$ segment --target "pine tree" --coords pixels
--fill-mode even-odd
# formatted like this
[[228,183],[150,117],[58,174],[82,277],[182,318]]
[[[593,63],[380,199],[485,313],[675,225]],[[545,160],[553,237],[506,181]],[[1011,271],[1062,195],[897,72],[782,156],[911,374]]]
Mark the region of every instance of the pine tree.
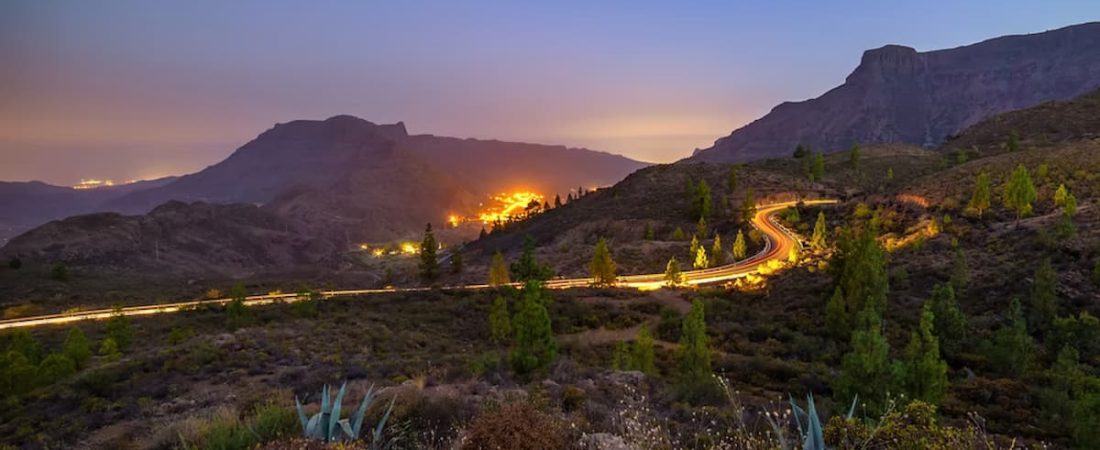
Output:
[[1014,129],[1010,131],[1008,139],[1006,143],[1006,149],[1010,152],[1015,152],[1019,150],[1020,146],[1019,138],[1019,134],[1017,130]]
[[966,255],[961,247],[956,249],[952,266],[952,270],[950,278],[950,284],[958,294],[964,293],[969,283],[969,269]]
[[479,234],[479,240],[484,239],[488,236],[488,233],[485,227],[483,225],[482,227]]
[[988,173],[983,172],[977,175],[974,191],[969,203],[969,207],[977,211],[980,219],[983,215],[985,210],[991,206],[991,196],[990,177]]
[[655,233],[651,223],[647,222],[644,229],[643,236],[643,240],[655,240]]
[[1055,206],[1061,207],[1065,205],[1066,199],[1069,193],[1067,188],[1066,188],[1065,184],[1060,184],[1055,193],[1053,198]]
[[557,348],[552,329],[549,313],[546,307],[547,299],[541,281],[536,279],[528,279],[520,294],[520,298],[513,322],[513,328],[515,335],[515,343],[511,356],[512,369],[522,375],[529,374],[544,370],[552,364],[557,355]]
[[994,367],[1001,373],[1015,375],[1023,372],[1031,363],[1033,352],[1033,341],[1027,330],[1028,325],[1023,313],[1019,298],[1015,297],[1011,301],[1009,311],[1009,323],[994,332],[991,349],[985,353],[989,355],[990,360]]
[[455,249],[452,254],[451,263],[451,272],[454,274],[460,274],[463,270],[464,263],[461,249]]
[[1030,313],[1028,323],[1038,332],[1044,335],[1050,331],[1057,314],[1057,297],[1056,293],[1057,277],[1049,258],[1045,258],[1035,273],[1030,294]]
[[892,167],[887,168],[886,179],[889,182],[894,180],[895,175]]
[[617,341],[612,352],[612,356],[611,369],[617,371],[630,370],[630,352],[627,343],[623,341]]
[[655,362],[655,354],[654,341],[649,330],[648,326],[643,324],[639,331],[631,353],[631,369],[640,371],[648,375],[653,375],[657,374]]
[[701,247],[701,243],[700,243],[697,235],[693,235],[691,241],[689,248],[690,257],[694,258],[698,251]]
[[511,338],[512,332],[510,315],[508,308],[507,301],[501,296],[497,296],[492,305],[489,316],[490,328],[490,336],[493,343],[500,344],[504,344]]
[[851,321],[848,313],[846,309],[846,300],[840,287],[839,286],[834,289],[834,293],[827,303],[825,316],[826,328],[832,336],[838,339],[844,339],[850,334]]
[[552,271],[549,267],[541,264],[535,259],[535,243],[533,237],[526,235],[524,243],[523,250],[519,259],[511,267],[513,278],[518,281],[526,281],[530,280],[545,281],[549,279],[553,276]]
[[73,375],[77,370],[76,365],[72,360],[63,354],[59,353],[54,353],[46,357],[39,366],[38,371],[39,381],[44,384],[47,385],[60,381]]
[[498,250],[492,257],[489,269],[488,280],[488,285],[495,287],[511,284],[509,272],[503,254]]
[[28,391],[33,388],[38,381],[38,367],[29,360],[23,353],[13,350],[0,353],[0,397],[6,398],[7,396]]
[[858,172],[860,168],[860,155],[861,153],[859,143],[854,143],[850,151],[849,158],[849,162],[852,170]]
[[712,205],[711,190],[705,179],[700,179],[698,183],[694,185],[695,189],[691,201],[691,210],[693,218],[697,218],[705,222],[710,217]]
[[118,345],[114,338],[108,337],[102,343],[99,349],[98,353],[109,361],[116,361],[122,356]]
[[592,259],[589,264],[589,269],[595,286],[612,286],[616,281],[616,265],[611,256],[606,240],[601,237],[596,244]]
[[738,166],[734,165],[729,168],[727,175],[727,193],[731,194],[736,191],[738,174],[737,167]]
[[813,160],[811,176],[811,181],[819,181],[823,180],[824,175],[825,171],[825,161],[823,153],[815,153]]
[[941,358],[939,340],[935,333],[933,324],[935,319],[931,303],[927,301],[922,308],[919,329],[912,332],[910,340],[905,350],[904,369],[906,390],[910,399],[920,400],[933,405],[938,405],[944,398],[947,388],[947,363]]
[[806,157],[809,153],[806,147],[801,144],[798,144],[795,149],[793,153],[793,158],[800,159]]
[[873,308],[881,315],[885,310],[889,286],[885,253],[875,237],[874,227],[868,227],[854,237],[849,236],[841,241],[840,250],[836,258],[839,262],[839,276],[837,280],[837,286],[841,287],[846,299],[846,309],[850,315],[858,314],[868,308]]
[[113,340],[117,347],[118,352],[124,351],[129,348],[133,340],[134,333],[128,318],[121,313],[121,308],[116,307],[113,314],[108,320],[106,327],[107,336]]
[[694,258],[694,262],[693,267],[696,269],[703,269],[708,267],[709,265],[707,254],[705,247],[699,246],[696,251]]
[[712,375],[711,364],[711,358],[706,331],[705,315],[703,303],[698,299],[692,301],[691,310],[683,320],[681,338],[679,344],[680,375],[683,383],[698,383],[708,381]]
[[14,333],[7,351],[14,351],[24,356],[31,365],[36,365],[41,361],[42,355],[42,350],[41,346],[33,336],[25,329],[17,329]]
[[89,343],[83,331],[78,327],[72,327],[63,345],[63,353],[73,361],[77,369],[81,369],[86,367],[92,355],[92,351]]
[[423,239],[420,246],[420,262],[419,266],[421,278],[426,281],[434,281],[439,277],[440,273],[439,265],[437,257],[438,243],[434,237],[430,222],[426,226]]
[[851,334],[851,351],[843,356],[841,364],[841,372],[834,384],[838,402],[842,404],[850,403],[856,398],[866,406],[865,416],[874,417],[882,413],[886,408],[889,392],[896,392],[899,370],[889,358],[889,345],[881,330],[881,319],[876,310],[869,310],[861,313],[860,325]]
[[825,216],[823,211],[820,211],[816,220],[810,244],[812,249],[816,251],[824,251],[828,243],[826,242],[827,226]]
[[664,279],[666,286],[673,287],[682,285],[684,282],[683,274],[681,270],[679,261],[674,257],[668,261],[666,268]]
[[555,195],[554,204],[554,208],[558,208],[562,206],[562,201],[559,193]]
[[684,232],[682,228],[678,226],[674,231],[671,237],[673,241],[682,241],[686,239],[685,233]]
[[756,206],[755,193],[754,189],[750,187],[751,188],[746,189],[745,196],[742,202],[741,208],[742,220],[746,222],[751,221],[756,214]]
[[707,236],[709,228],[707,222],[704,218],[700,218],[698,222],[696,227],[695,236],[702,238],[704,238]]
[[933,326],[935,335],[943,339],[945,353],[949,350],[953,352],[959,350],[966,332],[966,318],[959,308],[954,289],[951,284],[938,284],[933,287],[931,297],[927,303],[930,307],[934,318]]
[[1023,217],[1030,214],[1032,210],[1031,203],[1035,201],[1037,197],[1037,192],[1033,184],[1026,168],[1023,164],[1019,164],[1012,173],[1008,182],[1006,183],[1002,199],[1005,206],[1016,211],[1017,219],[1017,223]]
[[711,253],[712,257],[710,262],[712,267],[717,267],[725,265],[725,250],[722,246],[721,239],[719,234],[715,234],[712,247]]
[[1065,199],[1065,203],[1063,207],[1063,212],[1064,218],[1068,220],[1073,218],[1076,214],[1078,206],[1076,198],[1072,193],[1069,193]]
[[743,232],[739,229],[732,247],[732,253],[735,260],[743,260],[747,255],[747,247],[744,236]]

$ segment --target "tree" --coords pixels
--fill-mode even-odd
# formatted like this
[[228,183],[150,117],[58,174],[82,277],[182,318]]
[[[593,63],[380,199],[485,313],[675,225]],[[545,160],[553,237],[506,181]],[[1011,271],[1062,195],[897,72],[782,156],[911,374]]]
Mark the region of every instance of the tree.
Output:
[[977,177],[975,185],[975,189],[969,203],[969,207],[977,211],[980,219],[983,215],[985,210],[991,206],[990,177],[988,173],[982,172]]
[[502,344],[508,341],[512,335],[511,321],[508,309],[507,301],[501,296],[497,296],[492,305],[489,318],[490,326],[490,336],[493,343]]
[[727,193],[731,194],[736,191],[738,174],[738,167],[735,165],[731,165],[728,171],[727,176]]
[[226,326],[231,331],[248,326],[252,321],[251,313],[245,303],[246,295],[243,286],[238,284],[231,291],[232,300],[227,304],[225,309],[226,315]]
[[666,266],[666,269],[664,277],[665,285],[670,287],[681,286],[684,282],[684,278],[681,270],[679,261],[674,257],[669,260]]
[[0,354],[0,398],[6,398],[7,396],[25,392],[33,388],[38,380],[38,368],[23,354],[17,351],[11,350]]
[[694,256],[694,260],[693,267],[696,269],[703,269],[708,267],[709,265],[707,254],[705,247],[699,246],[696,250]]
[[1029,366],[1032,359],[1033,347],[1032,339],[1027,330],[1028,325],[1023,313],[1019,298],[1015,297],[1011,301],[1009,311],[1009,323],[994,332],[992,339],[992,348],[987,353],[994,368],[1001,373],[1015,375],[1021,373]]
[[695,236],[703,238],[707,236],[709,228],[705,219],[701,217],[698,222],[696,227]]
[[823,179],[825,171],[825,161],[823,153],[816,153],[813,158],[812,168],[811,175],[811,181],[819,181]]
[[936,336],[943,339],[945,352],[949,349],[953,351],[959,350],[966,332],[966,317],[959,309],[954,290],[951,284],[938,284],[933,287],[930,299],[926,302],[929,306],[933,315],[933,331]]
[[851,169],[858,172],[860,168],[860,153],[861,155],[860,147],[858,143],[854,143],[850,151],[849,156],[849,161]]
[[922,309],[919,326],[919,330],[914,330],[911,334],[910,340],[905,350],[904,364],[905,386],[909,398],[923,401],[933,405],[938,405],[944,398],[947,388],[947,365],[940,355],[939,340],[934,331],[934,315],[931,302],[926,302]]
[[1030,311],[1028,323],[1040,334],[1045,335],[1051,328],[1057,315],[1057,296],[1056,292],[1057,278],[1049,258],[1044,258],[1040,266],[1035,272],[1030,293]]
[[847,337],[850,332],[851,324],[846,309],[846,301],[841,289],[838,285],[834,290],[833,294],[828,301],[826,305],[826,315],[825,313],[826,328],[833,337],[840,339]]
[[952,269],[950,277],[950,284],[957,293],[963,293],[969,283],[970,276],[966,254],[961,247],[956,249],[952,265]]
[[14,333],[8,347],[8,351],[14,351],[24,356],[31,365],[36,365],[41,361],[42,355],[42,350],[41,346],[35,338],[25,329],[17,329]]
[[865,416],[875,417],[884,412],[887,406],[889,392],[895,392],[900,368],[889,359],[889,345],[881,330],[881,318],[876,310],[868,310],[861,314],[860,324],[852,334],[850,352],[842,356],[841,373],[834,384],[838,402],[842,404],[850,403],[856,398],[866,406]]
[[488,233],[484,226],[482,226],[482,227],[479,234],[479,240],[484,239],[488,236]]
[[889,182],[894,180],[895,175],[892,167],[888,167],[886,174],[886,180]]
[[1060,184],[1055,193],[1053,197],[1054,203],[1056,206],[1060,207],[1064,206],[1068,195],[1069,195],[1068,189],[1066,188],[1065,184]]
[[50,274],[50,277],[55,280],[64,282],[69,280],[69,273],[67,268],[64,264],[58,263],[52,266]]
[[1076,214],[1078,205],[1076,198],[1072,193],[1069,193],[1066,198],[1065,203],[1063,207],[1063,212],[1064,218],[1068,220],[1073,218]]
[[809,152],[802,144],[798,144],[795,149],[793,153],[793,158],[800,159],[808,156]]
[[630,351],[626,342],[622,341],[618,341],[613,349],[612,356],[611,369],[617,371],[630,370]]
[[812,249],[816,251],[823,251],[827,245],[826,241],[827,227],[825,216],[823,211],[819,211],[815,224],[810,244]]
[[674,231],[671,237],[673,241],[682,241],[686,239],[685,233],[684,232],[682,228],[678,226]]
[[742,202],[741,208],[742,220],[747,221],[745,222],[751,221],[756,214],[756,206],[755,193],[754,189],[750,187],[751,188],[746,189],[745,196]]
[[657,373],[657,369],[655,363],[655,354],[654,341],[647,325],[643,324],[639,331],[631,353],[631,369],[640,371],[648,375],[653,375]]
[[512,369],[522,375],[544,370],[556,359],[557,349],[546,304],[545,294],[541,279],[527,279],[522,290],[513,322],[513,328],[515,335],[515,343],[511,356]]
[[711,365],[711,358],[706,331],[705,315],[703,303],[698,299],[694,299],[690,311],[683,320],[681,338],[679,344],[679,364],[681,381],[685,383],[696,383],[709,381],[712,374]]
[[462,252],[460,248],[456,248],[452,253],[451,264],[451,270],[453,274],[459,274],[462,272],[464,263],[463,264],[463,259]]
[[1017,130],[1013,129],[1014,130],[1010,130],[1009,136],[1005,146],[1009,152],[1015,152],[1019,150],[1020,146],[1019,138],[1019,134]]
[[1026,168],[1023,164],[1019,164],[1012,173],[1005,187],[1002,199],[1005,206],[1016,211],[1017,219],[1017,223],[1023,217],[1031,213],[1032,209],[1032,203],[1037,199],[1037,192],[1033,184]]
[[712,256],[710,263],[714,267],[725,265],[725,250],[722,246],[721,239],[719,234],[715,234],[713,242],[711,254]]
[[508,269],[503,254],[498,250],[494,255],[491,260],[488,277],[488,285],[495,287],[511,284],[511,281]]
[[606,240],[601,237],[596,244],[592,259],[589,265],[590,273],[593,279],[593,284],[597,286],[609,286],[614,285],[616,278],[616,265],[611,256]]
[[643,240],[655,240],[655,233],[652,224],[647,222],[644,229],[643,234]]
[[440,273],[439,263],[437,258],[438,244],[433,234],[431,225],[429,222],[426,226],[423,239],[420,245],[420,261],[419,265],[420,277],[426,281],[434,281],[439,277]]
[[109,361],[116,361],[122,356],[117,342],[112,338],[108,336],[102,343],[99,349],[98,353]]
[[63,354],[73,361],[77,369],[82,369],[86,367],[92,355],[92,351],[89,343],[83,331],[78,327],[72,327],[63,345]]
[[691,258],[694,258],[698,251],[701,247],[701,243],[700,243],[697,235],[693,235],[689,248],[689,251]]
[[851,320],[866,309],[874,309],[880,316],[885,310],[889,287],[888,274],[886,270],[886,255],[876,238],[876,231],[872,225],[857,233],[852,231],[842,235],[842,239],[838,243],[838,252],[834,256],[834,267],[839,267],[835,285],[840,287],[845,297],[845,311]]
[[108,320],[106,327],[107,337],[113,340],[116,346],[118,351],[124,351],[129,348],[133,340],[134,333],[128,318],[122,314],[121,309],[116,307],[112,315]]
[[739,229],[735,239],[734,243],[732,247],[732,253],[735,260],[740,260],[744,259],[747,255],[747,247],[744,236],[743,231]]
[[559,193],[555,195],[554,204],[554,208],[558,208],[562,206],[562,201]]
[[545,281],[549,279],[553,276],[552,270],[547,266],[540,264],[535,257],[535,243],[533,237],[527,235],[524,241],[523,250],[519,259],[511,267],[513,279],[524,282],[530,280]]
[[710,217],[712,205],[711,190],[705,179],[700,179],[698,183],[694,185],[695,189],[691,201],[691,209],[692,217],[705,221]]
[[38,371],[39,381],[46,385],[55,383],[75,374],[77,368],[75,363],[68,357],[63,354],[58,353],[54,353],[46,357],[39,366]]

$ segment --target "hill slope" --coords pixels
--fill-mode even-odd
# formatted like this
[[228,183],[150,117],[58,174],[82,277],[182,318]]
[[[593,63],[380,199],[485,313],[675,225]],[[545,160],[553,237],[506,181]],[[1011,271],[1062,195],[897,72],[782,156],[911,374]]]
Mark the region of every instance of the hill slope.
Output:
[[990,115],[1028,107],[1047,101],[1071,98],[1100,87],[1100,23],[1089,23],[1041,33],[1001,37],[954,49],[920,52],[908,47],[891,45],[865,52],[859,65],[843,84],[814,99],[780,104],[765,116],[716,141],[712,147],[698,152],[691,159],[705,161],[734,162],[788,155],[800,143],[819,151],[832,152],[850,147],[854,143],[906,143],[927,146],[937,146],[950,136]]

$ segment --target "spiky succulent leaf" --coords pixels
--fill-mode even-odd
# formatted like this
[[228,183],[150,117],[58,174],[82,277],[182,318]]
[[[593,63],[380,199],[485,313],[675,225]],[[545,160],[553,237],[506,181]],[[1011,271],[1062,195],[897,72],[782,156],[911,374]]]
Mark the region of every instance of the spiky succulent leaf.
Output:
[[858,395],[857,393],[854,397],[846,418],[851,420],[854,416],[855,411],[858,400]]
[[338,423],[340,419],[343,398],[346,392],[347,383],[345,381],[340,388],[332,405],[332,410],[327,428],[328,432],[327,441],[334,441],[339,436],[340,430],[338,427]]
[[789,395],[789,400],[800,437],[805,435],[805,429],[808,425],[807,412],[797,405],[792,396]]
[[324,436],[321,430],[320,424],[322,415],[319,412],[310,418],[307,424],[305,432],[306,437],[314,438],[323,440]]
[[320,428],[320,439],[327,441],[330,434],[328,428],[329,420],[331,416],[331,402],[329,386],[326,384],[323,386],[321,410],[319,414],[321,415],[319,424]]
[[815,403],[811,393],[807,399],[807,413],[808,422],[803,449],[806,450],[826,450],[823,433],[823,428],[820,419],[816,410]]
[[296,408],[298,416],[303,432],[306,433],[307,429],[308,419],[303,407],[303,406],[297,396],[295,396],[295,400]]
[[393,409],[396,399],[395,395],[386,411],[381,418],[378,423],[374,430],[372,437],[372,443],[376,444],[380,444],[382,441],[382,433],[385,425]]
[[352,426],[352,439],[357,439],[361,432],[363,420],[368,409],[374,399],[374,385],[372,384],[363,398],[359,407],[350,419]]

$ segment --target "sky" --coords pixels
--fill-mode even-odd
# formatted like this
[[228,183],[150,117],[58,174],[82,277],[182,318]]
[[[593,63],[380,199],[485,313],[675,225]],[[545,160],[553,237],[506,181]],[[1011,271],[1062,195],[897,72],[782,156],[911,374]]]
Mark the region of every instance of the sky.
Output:
[[1032,33],[1100,19],[1100,1],[1066,1],[738,1],[654,2],[636,1],[342,1],[304,2],[194,0],[185,2],[0,0],[0,180],[72,184],[83,178],[142,179],[192,172],[217,162],[275,123],[350,114],[378,123],[404,121],[410,133],[548,143],[597,149],[651,162],[672,162],[763,115],[779,102],[816,97],[840,83],[856,67],[863,51],[896,42],[923,51],[964,45],[1006,34]]

